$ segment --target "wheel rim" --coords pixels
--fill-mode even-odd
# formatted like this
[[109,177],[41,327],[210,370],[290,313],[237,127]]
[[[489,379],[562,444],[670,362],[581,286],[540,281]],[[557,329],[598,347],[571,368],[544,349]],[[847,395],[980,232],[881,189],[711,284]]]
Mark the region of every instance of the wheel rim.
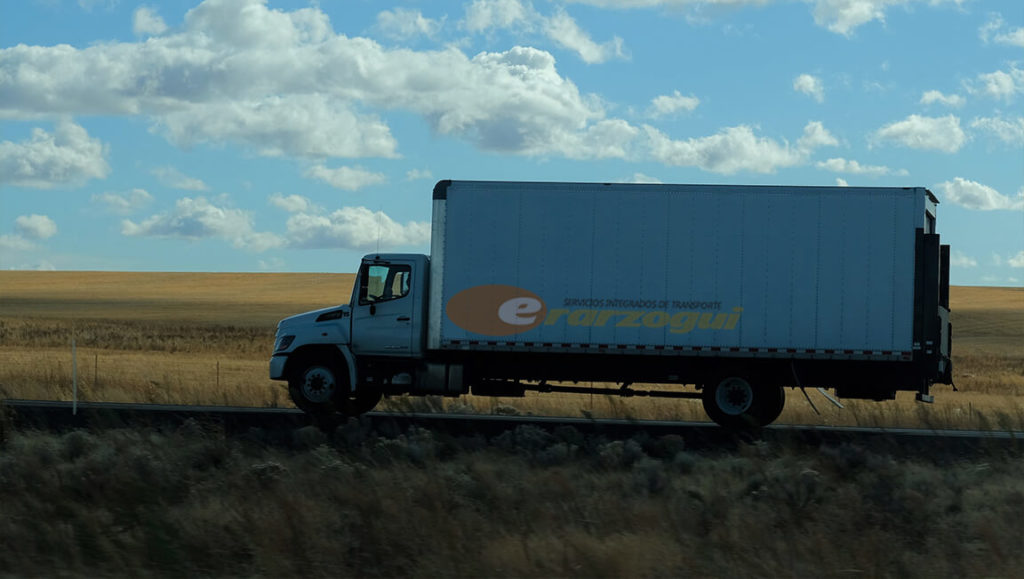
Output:
[[331,370],[322,366],[316,366],[307,369],[304,374],[301,390],[304,398],[313,403],[325,403],[330,401],[333,397],[337,387],[335,376]]
[[738,378],[729,378],[720,383],[715,392],[715,402],[719,409],[726,414],[732,416],[738,416],[748,411],[752,406],[754,397],[751,385],[745,380]]

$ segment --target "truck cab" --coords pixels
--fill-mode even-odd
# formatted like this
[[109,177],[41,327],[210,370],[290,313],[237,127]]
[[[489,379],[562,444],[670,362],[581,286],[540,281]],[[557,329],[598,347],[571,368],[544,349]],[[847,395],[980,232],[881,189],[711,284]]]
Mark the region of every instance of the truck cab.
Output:
[[425,328],[428,258],[422,255],[397,254],[367,256],[362,262],[354,288],[350,306],[352,313],[352,350],[355,355],[363,357],[383,357],[422,358],[425,344]]
[[288,380],[290,396],[299,408],[314,414],[341,412],[348,414],[358,414],[372,409],[385,393],[407,391],[424,373],[420,363],[424,355],[429,259],[420,254],[375,254],[364,257],[358,272],[349,304],[312,311],[287,318],[279,322],[270,367],[270,379]]

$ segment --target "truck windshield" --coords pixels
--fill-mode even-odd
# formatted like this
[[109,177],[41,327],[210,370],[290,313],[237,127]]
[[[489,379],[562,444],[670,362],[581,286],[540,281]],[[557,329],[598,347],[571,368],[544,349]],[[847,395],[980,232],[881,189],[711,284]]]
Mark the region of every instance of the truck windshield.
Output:
[[384,264],[368,264],[363,267],[361,279],[359,302],[362,305],[405,297],[409,292],[409,281],[412,268],[408,265]]

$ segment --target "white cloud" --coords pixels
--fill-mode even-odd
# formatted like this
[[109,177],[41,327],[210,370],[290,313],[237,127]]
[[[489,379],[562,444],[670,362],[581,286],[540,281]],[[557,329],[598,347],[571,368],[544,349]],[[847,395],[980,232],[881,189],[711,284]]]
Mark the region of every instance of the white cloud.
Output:
[[[875,21],[884,23],[887,10],[892,7],[906,7],[915,4],[925,4],[932,6],[948,3],[959,5],[965,0],[805,0],[813,7],[812,12],[815,23],[828,29],[833,32],[849,37],[860,26]],[[758,7],[772,4],[775,0],[568,0],[577,3],[619,10],[632,8],[637,9],[663,8],[686,11],[689,19],[702,22],[706,20],[707,7],[712,6],[737,7],[751,6]]]
[[24,251],[28,251],[33,249],[37,246],[30,241],[19,235],[3,234],[0,237],[0,250],[4,250],[5,252]]
[[835,180],[836,186],[843,187],[849,187],[849,183],[844,179],[837,177]]
[[[66,114],[131,115],[150,119],[156,132],[181,148],[237,143],[261,155],[302,157],[318,165],[331,158],[399,157],[398,146],[385,119],[390,111],[419,115],[435,134],[461,139],[481,149],[514,154],[585,159],[634,158],[647,132],[609,114],[600,96],[583,92],[558,70],[552,53],[524,46],[467,56],[455,43],[425,51],[385,47],[371,39],[335,33],[327,16],[316,6],[294,10],[272,9],[260,0],[206,1],[189,11],[181,25],[141,42],[108,42],[85,47],[20,45],[0,50],[0,117],[14,118]],[[516,26],[535,34],[561,34],[552,40],[594,62],[623,53],[618,41],[596,42],[557,4],[550,14],[539,15],[530,3],[512,0],[478,0],[468,5],[462,28],[473,33]],[[754,158],[719,162],[712,153],[699,167],[777,167],[806,162],[803,148],[813,146],[813,133],[796,144],[756,137],[751,128],[735,127],[719,135],[694,139],[692,144],[709,155],[718,141],[748,147]],[[686,2],[651,2],[646,6],[685,6]],[[396,23],[406,16],[391,8]],[[731,0],[734,5],[766,3]]]
[[1009,28],[1004,32],[1005,23],[1001,14],[995,13],[990,16],[989,21],[979,29],[979,35],[983,42],[987,44],[991,42],[1013,46],[1024,47],[1024,27]]
[[15,221],[15,227],[18,234],[27,239],[34,240],[40,240],[47,239],[53,236],[57,233],[57,226],[55,222],[47,216],[35,214],[24,216],[19,216]]
[[412,221],[405,224],[398,223],[382,212],[374,212],[364,207],[344,207],[327,215],[303,214],[292,215],[287,222],[287,230],[288,246],[298,248],[330,248],[373,249],[379,246],[381,250],[399,247],[420,245],[428,242],[430,237],[430,223]]
[[628,178],[620,180],[620,182],[625,183],[650,184],[661,184],[662,182],[660,179],[637,172]]
[[672,95],[660,95],[652,99],[650,108],[647,115],[656,118],[672,115],[680,111],[690,112],[696,109],[700,105],[700,100],[696,97],[692,96],[684,96],[678,90],[674,90]]
[[142,208],[152,202],[153,198],[145,189],[137,188],[125,193],[106,192],[92,195],[91,201],[105,206],[107,210],[113,213],[127,215]]
[[[15,234],[6,234],[0,235],[0,250],[7,252],[21,252],[35,250],[37,247],[34,241],[44,240],[54,236],[58,230],[56,223],[46,215],[31,214],[20,216],[15,219]],[[26,266],[18,269],[30,268]]]
[[406,40],[422,36],[433,38],[439,33],[443,25],[443,19],[437,20],[424,17],[420,11],[403,8],[396,8],[392,10],[385,10],[377,14],[377,28],[385,35],[393,39]]
[[1013,119],[1006,119],[999,117],[984,117],[976,118],[971,121],[970,127],[984,131],[991,134],[1000,140],[1011,145],[1024,145],[1024,116],[1020,116]]
[[966,268],[975,267],[979,266],[977,260],[969,256],[958,250],[954,250],[950,257],[950,265],[954,267],[961,267]]
[[809,151],[822,146],[837,146],[839,142],[823,125],[820,121],[812,121],[805,126],[802,135],[797,142],[798,147],[804,150]]
[[805,127],[796,147],[764,137],[758,137],[750,127],[743,125],[727,128],[714,135],[684,140],[672,140],[651,126],[644,126],[650,149],[650,155],[656,160],[668,165],[697,167],[710,172],[729,174],[745,171],[772,173],[778,169],[804,164],[814,148],[825,145],[834,145],[838,141],[818,122],[810,122]]
[[494,29],[514,29],[522,33],[529,33],[539,31],[558,46],[576,53],[583,61],[589,64],[601,63],[613,58],[626,58],[623,42],[619,37],[600,43],[594,41],[563,8],[558,7],[552,15],[544,16],[534,9],[531,3],[514,0],[476,0],[466,7],[465,19],[460,23],[460,27],[472,33],[488,32]]
[[201,144],[240,143],[259,154],[322,158],[397,157],[396,144],[385,121],[365,111],[405,111],[421,116],[437,134],[461,138],[483,149],[530,155],[566,155],[583,159],[622,149],[622,144],[589,143],[582,149],[565,150],[566,143],[577,144],[607,117],[600,96],[584,94],[557,71],[552,54],[526,46],[468,57],[453,44],[439,50],[386,49],[372,39],[335,34],[326,15],[316,7],[290,11],[272,10],[260,1],[204,2],[187,13],[182,26],[145,42],[96,44],[81,49],[70,46],[16,46],[0,50],[0,117],[21,118],[69,113],[142,116],[153,120],[155,130],[183,149]]
[[919,102],[923,105],[928,105],[936,103],[950,107],[958,108],[965,104],[965,100],[962,96],[954,94],[952,95],[946,95],[937,90],[930,90],[923,93]]
[[589,36],[564,9],[558,9],[553,16],[543,21],[542,27],[548,38],[560,46],[577,53],[582,60],[588,64],[602,63],[612,58],[624,58],[622,38],[616,37],[603,43],[598,43],[592,40]]
[[424,169],[411,169],[406,172],[406,180],[412,181],[413,180],[421,180],[432,179],[433,175],[432,175],[431,171]]
[[96,7],[100,7],[106,10],[112,10],[118,4],[119,0],[77,0],[78,6],[87,12],[91,12]]
[[958,177],[952,181],[948,181],[937,184],[933,188],[943,196],[946,201],[971,209],[980,210],[1017,210],[1024,209],[1024,188],[1019,192],[1015,199],[1002,194],[993,188],[979,183]]
[[269,203],[274,206],[291,213],[309,212],[316,208],[308,198],[295,194],[286,196],[280,193],[275,193],[269,197]]
[[97,139],[90,138],[85,129],[69,120],[57,122],[53,134],[39,128],[33,129],[30,140],[15,143],[10,141],[0,141],[0,186],[8,185],[47,189],[59,186],[77,186],[90,179],[106,177],[110,170],[106,160],[106,146]]
[[552,149],[557,151],[567,158],[584,160],[586,159],[621,158],[629,156],[635,140],[640,134],[640,130],[634,127],[625,121],[617,119],[600,120],[583,130],[569,130],[565,128],[560,128],[550,136]]
[[519,0],[475,0],[466,7],[465,18],[461,24],[464,29],[474,33],[484,32],[493,28],[503,29],[526,23],[535,17],[532,7],[528,7]]
[[935,150],[948,153],[953,153],[959,150],[967,141],[966,135],[960,126],[960,119],[952,114],[942,117],[929,117],[913,114],[903,120],[891,123],[877,130],[873,136],[873,140],[893,142],[911,148],[929,150]]
[[979,74],[978,79],[983,83],[982,92],[997,99],[1008,99],[1016,92],[1016,88],[1013,77],[1010,74],[1003,71],[996,71],[991,73]]
[[293,95],[286,99],[274,96],[256,101],[226,101],[190,106],[160,116],[160,126],[172,143],[185,148],[204,142],[236,142],[250,147],[263,156],[281,156],[290,155],[315,158],[338,157],[395,157],[396,142],[387,126],[374,115],[355,115],[347,106],[322,94],[309,95]]
[[831,31],[845,36],[850,37],[857,28],[865,24],[875,21],[885,24],[886,10],[892,7],[908,7],[914,4],[923,4],[927,1],[929,5],[937,5],[947,3],[959,5],[963,0],[810,0],[814,6],[813,13],[814,20],[818,25],[827,27]]
[[793,89],[806,95],[810,96],[820,103],[824,101],[824,90],[822,82],[819,78],[809,74],[801,74],[793,80]]
[[1010,266],[1016,268],[1024,268],[1024,249],[1015,255],[1009,258],[1007,261]]
[[200,191],[205,191],[210,189],[206,183],[199,179],[190,177],[173,167],[166,166],[154,168],[151,172],[165,186],[181,190]]
[[816,163],[817,168],[839,173],[844,173],[876,177],[888,175],[905,176],[909,173],[904,169],[894,170],[886,166],[872,165],[863,165],[855,160],[849,160],[842,158],[830,158],[830,159]]
[[328,168],[322,165],[316,165],[308,169],[304,175],[309,178],[314,178],[322,181],[336,188],[345,190],[354,191],[369,186],[384,183],[388,180],[384,174],[371,172],[359,167],[341,167],[334,169]]
[[260,251],[281,246],[284,241],[274,234],[254,231],[250,214],[244,210],[219,207],[202,197],[194,198],[185,197],[177,201],[174,210],[152,216],[138,223],[131,220],[123,220],[121,231],[123,235],[133,237],[158,237],[197,240],[207,238],[216,238],[228,240],[234,247]]
[[885,22],[885,7],[893,2],[886,0],[819,0],[814,3],[813,16],[816,24],[827,27],[830,31],[849,37],[855,29],[864,24],[875,20]]
[[1009,102],[1020,92],[1024,91],[1024,70],[1011,65],[1010,71],[999,70],[989,73],[984,73],[977,75],[976,81],[963,83],[969,92],[980,94],[999,100]]
[[156,9],[148,6],[139,6],[133,14],[133,33],[137,36],[146,36],[163,34],[167,29],[166,24],[156,11]]
[[282,271],[287,270],[287,263],[284,259],[277,257],[272,257],[270,258],[258,260],[258,266],[261,271]]
[[994,41],[1001,44],[1005,44],[1018,47],[1024,47],[1024,27],[1018,27],[1012,29],[1006,33],[997,34],[994,38]]

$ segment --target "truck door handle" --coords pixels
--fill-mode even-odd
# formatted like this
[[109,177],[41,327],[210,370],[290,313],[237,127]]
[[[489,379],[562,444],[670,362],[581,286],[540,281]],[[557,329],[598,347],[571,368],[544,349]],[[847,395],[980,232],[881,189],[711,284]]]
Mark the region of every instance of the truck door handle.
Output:
[[397,321],[410,321],[412,317],[408,316],[401,316],[397,318]]

